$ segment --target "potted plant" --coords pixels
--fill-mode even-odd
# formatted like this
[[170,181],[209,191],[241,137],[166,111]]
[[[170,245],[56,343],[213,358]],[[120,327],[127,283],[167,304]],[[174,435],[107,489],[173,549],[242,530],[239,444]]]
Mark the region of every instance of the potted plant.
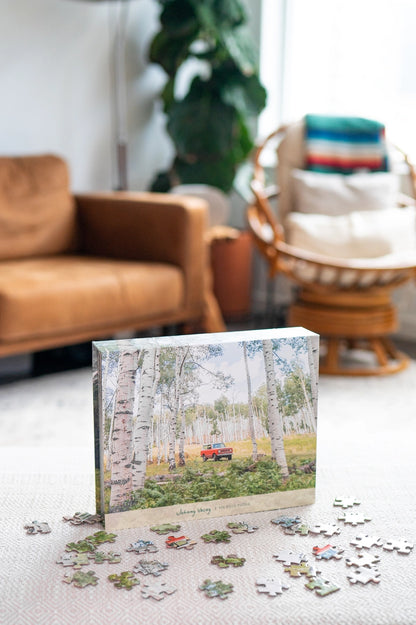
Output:
[[[170,171],[160,173],[153,184],[152,190],[166,191],[172,186],[178,184],[207,184],[218,188],[227,193],[231,190],[238,166],[245,161],[254,146],[253,135],[253,122],[265,105],[266,91],[260,83],[255,57],[255,48],[246,29],[247,16],[241,0],[157,0],[161,6],[161,29],[152,40],[149,54],[151,62],[159,64],[167,73],[167,81],[161,95],[167,120],[167,130],[174,144],[176,155]],[[197,62],[186,92],[178,96],[178,75],[190,58]]]

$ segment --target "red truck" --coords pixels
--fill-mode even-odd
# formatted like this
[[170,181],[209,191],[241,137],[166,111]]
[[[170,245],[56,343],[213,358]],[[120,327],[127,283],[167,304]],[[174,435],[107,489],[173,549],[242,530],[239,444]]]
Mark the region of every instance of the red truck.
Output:
[[207,461],[208,459],[212,459],[216,462],[222,458],[232,459],[233,448],[224,446],[224,443],[203,444],[203,448],[200,452],[200,456],[202,457],[203,461]]

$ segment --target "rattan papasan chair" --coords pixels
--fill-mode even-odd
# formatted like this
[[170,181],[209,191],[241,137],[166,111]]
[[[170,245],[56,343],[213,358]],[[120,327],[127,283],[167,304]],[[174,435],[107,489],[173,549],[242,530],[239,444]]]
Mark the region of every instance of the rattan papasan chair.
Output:
[[[395,347],[389,336],[398,330],[398,316],[391,294],[395,288],[416,277],[416,253],[415,203],[411,197],[395,192],[394,199],[396,203],[391,212],[385,206],[376,212],[362,205],[362,213],[354,211],[346,215],[334,204],[335,220],[331,214],[333,196],[329,192],[329,203],[325,200],[324,216],[311,212],[317,209],[313,201],[322,196],[322,189],[318,189],[318,196],[310,201],[310,189],[306,183],[306,215],[299,215],[298,203],[305,200],[304,176],[312,176],[312,196],[316,177],[328,176],[325,166],[311,171],[305,170],[306,162],[310,157],[305,139],[305,119],[281,128],[271,134],[257,150],[254,160],[254,173],[251,187],[255,198],[247,210],[249,228],[260,251],[267,261],[271,278],[280,272],[286,275],[295,286],[293,299],[289,307],[287,322],[289,326],[302,326],[321,335],[321,373],[340,375],[369,375],[394,373],[407,367],[410,359]],[[364,233],[359,239],[359,256],[355,257],[343,249],[343,240],[338,246],[341,225],[355,220],[382,219],[373,230],[381,229],[389,214],[394,226],[387,229],[400,239],[396,247],[369,250],[375,242]],[[262,157],[277,142],[277,185],[267,186]],[[356,179],[342,170],[341,174],[325,178],[324,186],[334,180],[351,183]],[[370,173],[359,171],[365,181],[385,180],[381,177],[369,179]],[[408,159],[404,158],[413,184],[414,180]],[[325,231],[326,241],[320,246],[321,231]],[[404,235],[396,224],[403,221]],[[397,214],[398,206],[405,207]],[[302,229],[306,220],[306,234]],[[388,201],[383,189],[382,197]],[[330,224],[327,229],[328,215]]]

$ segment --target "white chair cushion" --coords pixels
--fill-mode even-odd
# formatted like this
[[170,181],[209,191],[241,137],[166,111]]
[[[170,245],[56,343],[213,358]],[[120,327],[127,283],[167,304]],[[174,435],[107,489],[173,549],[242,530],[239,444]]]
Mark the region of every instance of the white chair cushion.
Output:
[[291,174],[291,180],[294,208],[296,212],[330,215],[343,215],[360,210],[369,211],[389,208],[395,205],[398,192],[398,181],[397,176],[389,172],[359,173],[349,175],[320,173],[297,169],[292,169]]
[[374,258],[392,254],[399,254],[416,250],[416,211],[413,206],[403,208],[393,208],[377,211],[353,211],[346,215],[333,216],[293,212],[288,215],[286,222],[286,236],[288,243],[304,250],[340,259]]

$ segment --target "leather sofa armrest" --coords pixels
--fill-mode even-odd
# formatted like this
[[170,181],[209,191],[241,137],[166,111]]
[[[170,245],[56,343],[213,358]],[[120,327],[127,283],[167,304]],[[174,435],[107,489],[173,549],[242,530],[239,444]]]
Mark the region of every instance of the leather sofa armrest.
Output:
[[74,195],[77,207],[81,252],[97,256],[170,263],[180,267],[184,273],[186,298],[185,307],[201,313],[203,306],[203,292],[206,284],[207,248],[205,237],[207,214],[207,206],[205,201],[195,197],[150,193],[120,192],[82,194]]

